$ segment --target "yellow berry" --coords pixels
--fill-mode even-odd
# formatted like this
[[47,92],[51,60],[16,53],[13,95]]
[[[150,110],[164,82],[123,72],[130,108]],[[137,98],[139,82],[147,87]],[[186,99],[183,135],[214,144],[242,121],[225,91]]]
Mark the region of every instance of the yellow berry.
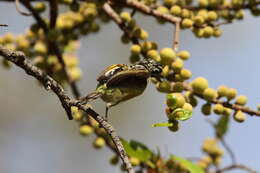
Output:
[[167,77],[169,73],[170,70],[168,65],[167,65],[163,67],[161,74],[163,77]]
[[172,61],[176,58],[176,54],[172,48],[164,48],[160,51],[161,63],[164,65],[170,65]]
[[204,30],[203,35],[203,36],[207,38],[211,36],[212,36],[214,31],[212,27],[208,26],[203,29]]
[[203,17],[204,16],[197,15],[199,16],[195,16],[193,20],[194,20],[195,25],[200,26],[204,24],[205,20]]
[[172,108],[180,108],[184,105],[185,101],[185,99],[183,95],[179,93],[169,93],[171,94],[167,94],[167,98],[166,100],[167,106],[171,107]]
[[201,77],[197,77],[199,78],[194,79],[191,84],[192,88],[193,88],[194,92],[200,93],[204,93],[203,92],[207,87],[208,89],[208,82],[205,78]]
[[260,111],[260,103],[257,107],[258,111]]
[[228,90],[229,90],[227,86],[226,86],[223,85],[219,86],[217,90],[218,94],[220,97],[224,97],[227,96]]
[[45,11],[46,7],[45,3],[41,2],[37,2],[33,7],[35,11],[40,12],[41,12]]
[[141,46],[137,44],[135,44],[131,46],[130,50],[132,54],[136,55],[140,54],[141,50]]
[[160,6],[157,8],[157,12],[158,11],[163,14],[168,14],[169,12],[168,8],[167,8],[164,6]]
[[210,88],[206,88],[203,93],[203,96],[206,100],[211,101],[215,100],[218,96],[217,91],[213,90],[215,89]]
[[184,103],[184,104],[182,108],[189,111],[192,111],[193,109],[192,105],[189,103]]
[[220,37],[222,35],[222,31],[218,28],[215,28],[213,34],[214,37]]
[[164,4],[169,7],[170,7],[178,1],[176,0],[164,0]]
[[208,6],[208,0],[200,0],[198,1],[199,5],[199,6],[204,7]]
[[82,75],[82,73],[81,69],[77,67],[72,67],[74,68],[69,68],[68,71],[70,76],[73,81],[75,81],[81,79]]
[[241,95],[236,98],[236,102],[234,103],[241,105],[245,105],[247,102],[247,97],[245,95]]
[[179,16],[181,15],[182,9],[179,7],[181,6],[175,5],[171,7],[170,12],[172,15]]
[[237,94],[237,90],[233,88],[229,88],[231,89],[228,89],[226,97],[229,99],[227,100],[231,100],[235,98]]
[[176,55],[183,60],[188,60],[190,56],[190,53],[188,51],[185,50],[181,51]]
[[232,110],[232,109],[224,107],[223,115],[229,116],[230,114],[231,116]]
[[93,145],[94,147],[98,149],[104,147],[106,142],[105,141],[103,137],[97,137],[94,142]]
[[183,67],[183,61],[180,59],[176,59],[171,65],[171,66],[175,73],[180,73],[180,71]]
[[46,54],[47,52],[47,48],[45,44],[41,41],[37,41],[35,45],[34,44],[34,49],[37,53],[42,54]]
[[157,50],[149,50],[147,53],[147,57],[152,59],[158,62],[162,61],[161,60],[161,58]]
[[181,16],[181,17],[185,18],[189,18],[191,13],[190,12],[190,11],[186,9],[182,9]]
[[201,108],[202,113],[207,116],[208,115],[212,114],[211,113],[211,104],[209,103],[205,103],[207,104],[204,104]]
[[91,126],[87,125],[82,125],[79,130],[81,135],[86,136],[87,136],[93,133],[93,128]]
[[121,19],[125,22],[130,22],[132,17],[131,16],[129,12],[121,12],[120,15]]
[[234,114],[234,120],[237,120],[235,121],[242,123],[240,122],[244,122],[246,118],[245,114],[241,111],[240,110],[238,111]]
[[216,104],[213,108],[214,113],[219,115],[223,113],[224,109],[223,105],[221,104]]
[[214,21],[217,20],[218,16],[216,12],[214,11],[209,11],[208,14],[208,18],[206,18],[210,21]]
[[191,28],[193,25],[193,21],[190,19],[185,18],[182,22],[181,24],[183,28]]
[[180,73],[181,78],[185,80],[190,79],[192,75],[191,71],[187,69],[182,69]]

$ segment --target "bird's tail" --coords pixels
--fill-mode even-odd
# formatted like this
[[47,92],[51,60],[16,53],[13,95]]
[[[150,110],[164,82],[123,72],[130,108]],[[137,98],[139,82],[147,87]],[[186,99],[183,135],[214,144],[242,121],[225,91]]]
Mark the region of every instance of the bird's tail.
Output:
[[80,97],[80,101],[82,104],[86,104],[101,97],[103,94],[102,92],[98,91],[94,91],[90,93],[86,96],[81,98]]

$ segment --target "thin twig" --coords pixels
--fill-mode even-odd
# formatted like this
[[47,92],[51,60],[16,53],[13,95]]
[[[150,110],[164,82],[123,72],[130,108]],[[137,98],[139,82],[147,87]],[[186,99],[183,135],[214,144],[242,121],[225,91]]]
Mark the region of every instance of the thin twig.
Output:
[[50,15],[49,13],[50,17],[50,28],[55,28],[57,18],[58,14],[58,4],[57,0],[49,0],[50,12],[49,11]]
[[15,0],[15,7],[18,13],[20,13],[22,15],[27,16],[31,16],[32,14],[27,12],[23,12],[20,8],[19,6],[20,2],[20,0]]
[[236,163],[236,158],[234,153],[227,143],[226,142],[224,138],[223,137],[219,138],[219,139],[223,146],[225,148],[229,155],[231,159],[232,164],[235,165]]
[[67,113],[67,114],[71,114],[70,113],[71,106],[75,106],[86,113],[97,121],[106,131],[110,136],[114,143],[123,162],[127,169],[128,173],[134,173],[134,172],[133,168],[125,151],[119,137],[116,133],[113,127],[101,116],[92,109],[83,105],[78,101],[77,100],[73,100],[65,93],[63,88],[53,79],[44,72],[37,67],[31,64],[27,59],[28,59],[24,54],[23,52],[17,51],[12,51],[3,47],[4,46],[0,46],[0,55],[7,60],[12,62],[21,68],[29,75],[34,77],[40,81],[45,87],[51,89],[57,96],[61,102],[63,107]]
[[180,22],[176,22],[175,29],[174,28],[174,32],[173,36],[174,34],[173,43],[173,48],[176,52],[179,48],[179,44],[181,42],[179,42],[180,28]]
[[241,164],[234,164],[223,168],[216,171],[215,173],[222,173],[226,171],[229,171],[235,169],[240,169],[250,173],[257,173],[257,171],[253,170],[253,169]]
[[0,27],[8,27],[8,25],[6,24],[0,24]]

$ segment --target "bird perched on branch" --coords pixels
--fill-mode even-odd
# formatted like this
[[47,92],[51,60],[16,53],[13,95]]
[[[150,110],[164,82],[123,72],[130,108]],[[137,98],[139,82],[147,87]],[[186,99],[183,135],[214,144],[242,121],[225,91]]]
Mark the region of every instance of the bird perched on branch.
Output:
[[161,65],[153,60],[149,59],[144,59],[132,65],[120,64],[115,64],[108,67],[99,75],[97,79],[98,83],[96,90],[80,100],[84,104],[101,97],[101,99],[108,104],[106,104],[106,110],[105,117],[107,120],[108,114],[108,109],[124,101],[128,100],[137,96],[141,95],[145,89],[147,85],[149,77],[154,77],[158,80],[161,81],[161,75],[162,69]]

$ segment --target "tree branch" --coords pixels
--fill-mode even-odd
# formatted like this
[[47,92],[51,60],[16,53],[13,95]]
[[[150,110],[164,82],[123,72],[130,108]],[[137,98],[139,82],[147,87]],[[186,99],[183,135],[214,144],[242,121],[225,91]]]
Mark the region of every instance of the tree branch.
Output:
[[27,59],[29,59],[22,52],[18,51],[12,51],[3,47],[4,46],[0,46],[0,55],[5,59],[12,62],[21,68],[29,75],[34,77],[40,81],[45,87],[45,88],[49,90],[50,89],[55,93],[61,102],[63,107],[67,113],[67,114],[71,114],[70,113],[71,106],[75,106],[86,113],[88,115],[95,119],[106,131],[110,136],[116,147],[119,155],[120,155],[121,159],[126,167],[128,173],[134,173],[134,171],[126,152],[124,149],[119,137],[116,133],[113,127],[106,121],[105,121],[103,117],[90,108],[83,105],[77,100],[73,100],[65,93],[63,88],[53,79],[44,72],[35,66],[30,63]]
[[235,169],[240,169],[250,173],[256,173],[258,172],[244,165],[240,164],[233,164],[235,165],[231,165],[221,169],[218,170],[214,173],[222,173],[226,171],[229,171]]
[[[248,115],[255,116],[260,116],[260,111],[253,110],[247,107],[236,104],[233,104],[226,101],[222,101],[218,99],[214,99],[214,100],[208,102],[215,104],[221,104],[225,107],[230,108],[236,111],[240,110],[241,111],[248,114]],[[184,82],[183,85],[184,89],[188,91],[193,91],[191,87],[188,82]],[[204,99],[203,95],[201,94],[200,94],[193,92],[194,95],[202,99]]]

